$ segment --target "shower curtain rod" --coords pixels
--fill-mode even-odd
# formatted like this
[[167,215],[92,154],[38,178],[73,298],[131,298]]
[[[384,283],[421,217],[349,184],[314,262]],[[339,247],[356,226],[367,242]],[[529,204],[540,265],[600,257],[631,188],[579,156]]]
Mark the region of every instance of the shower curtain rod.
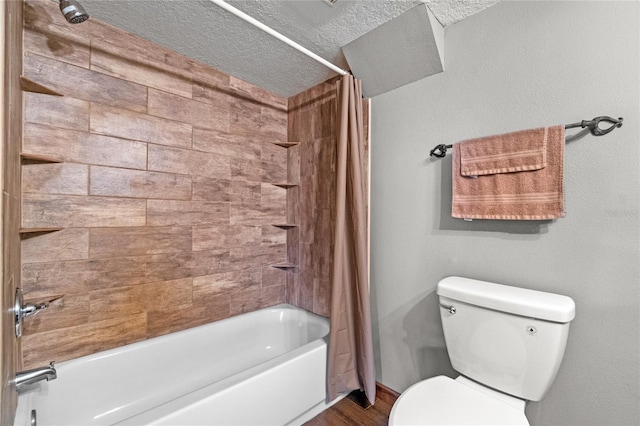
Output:
[[[602,136],[617,128],[621,127],[623,123],[623,118],[621,117],[615,119],[608,116],[600,116],[590,120],[583,120],[580,122],[565,125],[565,129],[580,127],[583,128],[588,128],[594,136]],[[430,156],[441,158],[445,157],[448,149],[453,147],[453,145],[440,144],[434,147],[430,152]],[[598,126],[601,121],[605,121],[613,124],[608,128],[602,129]]]
[[221,0],[208,0],[242,19],[283,42],[327,67],[340,74],[343,75],[349,74],[349,72],[335,65],[288,38],[245,13]]

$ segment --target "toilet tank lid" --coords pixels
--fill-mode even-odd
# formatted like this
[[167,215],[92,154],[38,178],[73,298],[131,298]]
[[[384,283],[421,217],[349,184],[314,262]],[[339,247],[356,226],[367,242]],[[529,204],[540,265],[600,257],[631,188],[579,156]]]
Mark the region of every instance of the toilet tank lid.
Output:
[[562,295],[527,289],[455,276],[443,278],[438,284],[437,289],[438,295],[469,304],[527,317],[562,323],[570,322],[575,316],[575,303],[570,297]]

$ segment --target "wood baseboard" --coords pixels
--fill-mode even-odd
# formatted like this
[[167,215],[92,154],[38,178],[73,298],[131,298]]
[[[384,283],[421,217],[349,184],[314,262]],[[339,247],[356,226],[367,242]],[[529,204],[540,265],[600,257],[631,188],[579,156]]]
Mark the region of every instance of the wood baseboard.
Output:
[[401,394],[388,387],[376,381],[376,394],[377,398],[391,405],[393,405],[397,399]]

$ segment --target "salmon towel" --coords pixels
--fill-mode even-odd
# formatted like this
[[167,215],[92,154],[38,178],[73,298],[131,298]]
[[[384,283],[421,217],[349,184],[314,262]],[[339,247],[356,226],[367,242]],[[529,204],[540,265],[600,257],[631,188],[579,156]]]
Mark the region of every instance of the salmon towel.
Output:
[[462,176],[474,176],[522,171],[537,170],[546,167],[546,151],[549,128],[540,128],[464,141],[459,144],[461,172]]
[[539,220],[546,220],[564,217],[564,181],[563,177],[565,137],[564,126],[547,127],[464,141],[454,145],[452,175],[453,186],[452,207],[452,217],[466,219]]

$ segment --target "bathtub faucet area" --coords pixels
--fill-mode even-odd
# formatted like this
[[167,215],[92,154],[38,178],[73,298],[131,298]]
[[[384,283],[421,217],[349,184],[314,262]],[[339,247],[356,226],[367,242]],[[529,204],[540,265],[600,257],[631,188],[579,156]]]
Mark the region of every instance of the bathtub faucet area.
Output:
[[55,361],[52,361],[49,366],[37,368],[32,369],[17,373],[15,381],[16,386],[16,390],[20,391],[24,387],[28,385],[36,383],[44,380],[49,381],[53,380],[57,378],[57,374],[56,370],[54,366]]
[[[326,408],[326,363],[329,320],[287,304],[281,304],[259,310],[70,360],[55,365],[61,377],[53,381],[44,381],[44,372],[36,373],[41,381],[19,392],[15,426],[33,426],[31,412],[37,410],[38,426],[163,426],[188,425],[192,426],[301,425]],[[247,401],[252,401],[251,409],[247,409]]]

